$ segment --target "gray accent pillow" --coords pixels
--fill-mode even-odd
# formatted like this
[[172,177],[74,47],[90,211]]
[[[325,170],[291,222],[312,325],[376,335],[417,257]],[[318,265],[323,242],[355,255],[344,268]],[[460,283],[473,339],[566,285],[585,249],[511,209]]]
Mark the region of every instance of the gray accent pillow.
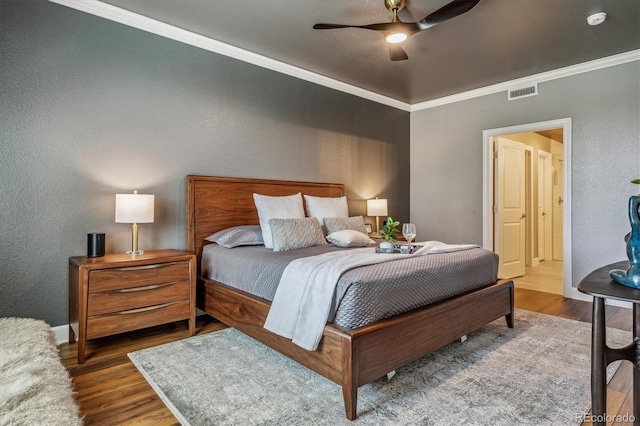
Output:
[[349,229],[361,232],[364,234],[368,234],[365,226],[364,221],[362,216],[353,216],[355,217],[343,218],[329,218],[325,217],[323,221],[326,229],[327,234],[346,229]]
[[316,218],[292,218],[288,219],[270,219],[268,223],[272,233],[273,251],[287,251],[326,244],[325,238],[320,225]]
[[240,246],[255,245],[264,245],[261,228],[259,225],[242,225],[229,228],[217,232],[204,239],[210,242],[216,243],[227,248],[232,248]]

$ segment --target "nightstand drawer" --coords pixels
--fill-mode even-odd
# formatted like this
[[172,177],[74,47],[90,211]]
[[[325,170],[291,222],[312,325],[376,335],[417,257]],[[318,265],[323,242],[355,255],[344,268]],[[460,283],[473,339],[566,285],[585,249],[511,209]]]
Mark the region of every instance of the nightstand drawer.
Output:
[[89,273],[89,292],[92,293],[143,286],[187,280],[189,276],[189,262],[185,261],[181,262],[165,263],[139,266],[94,270]]
[[88,297],[88,310],[87,315],[91,316],[128,310],[155,305],[159,305],[171,302],[190,299],[190,284],[187,280],[182,282],[166,283],[149,285],[89,294]]
[[96,338],[166,323],[186,319],[190,317],[190,304],[189,300],[182,301],[136,309],[110,314],[94,316],[87,319],[87,339]]

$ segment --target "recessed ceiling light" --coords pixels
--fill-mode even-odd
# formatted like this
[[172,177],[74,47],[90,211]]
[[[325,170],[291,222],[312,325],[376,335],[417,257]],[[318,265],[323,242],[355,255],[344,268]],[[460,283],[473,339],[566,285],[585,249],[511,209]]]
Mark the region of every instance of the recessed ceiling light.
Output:
[[602,12],[600,12],[591,15],[587,17],[587,21],[589,25],[593,26],[598,25],[605,21],[606,17],[606,13]]

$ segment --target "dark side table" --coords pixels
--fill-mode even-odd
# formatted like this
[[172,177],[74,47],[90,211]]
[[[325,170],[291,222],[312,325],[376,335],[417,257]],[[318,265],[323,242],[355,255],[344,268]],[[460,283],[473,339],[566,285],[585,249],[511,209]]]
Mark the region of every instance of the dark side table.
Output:
[[[633,363],[633,411],[635,419],[634,425],[640,426],[640,313],[640,290],[624,286],[611,280],[608,273],[612,269],[621,269],[626,270],[629,264],[627,260],[602,267],[590,273],[578,284],[578,290],[582,292],[593,296],[591,366],[591,385],[593,425],[606,425],[606,366],[612,362],[619,360],[627,360]],[[629,302],[633,303],[633,342],[622,348],[614,349],[607,346],[606,339],[605,298]]]

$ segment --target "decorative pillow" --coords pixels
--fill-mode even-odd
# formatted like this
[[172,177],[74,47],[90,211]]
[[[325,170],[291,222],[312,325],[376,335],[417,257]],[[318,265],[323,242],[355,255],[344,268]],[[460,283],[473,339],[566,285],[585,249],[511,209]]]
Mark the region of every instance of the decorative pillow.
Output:
[[265,247],[269,248],[273,248],[272,237],[272,233],[268,223],[269,219],[278,218],[304,218],[305,216],[301,193],[288,196],[268,196],[253,193],[254,201],[257,210]]
[[355,217],[343,218],[330,218],[326,217],[323,219],[327,234],[346,229],[355,230],[367,235],[367,231],[365,226],[364,221],[362,216],[353,216]]
[[348,208],[346,196],[338,197],[320,197],[304,195],[308,217],[316,217],[322,226],[323,222],[323,218],[327,217],[348,218]]
[[273,251],[286,251],[326,244],[322,230],[320,225],[315,218],[295,218],[293,219],[269,219],[269,225],[272,233],[273,247]]
[[240,246],[255,245],[263,245],[264,243],[260,225],[243,225],[229,228],[219,231],[204,239],[227,248],[232,248]]
[[376,243],[369,236],[358,231],[347,229],[331,233],[326,237],[328,241],[337,246],[342,247],[362,247],[370,245]]

